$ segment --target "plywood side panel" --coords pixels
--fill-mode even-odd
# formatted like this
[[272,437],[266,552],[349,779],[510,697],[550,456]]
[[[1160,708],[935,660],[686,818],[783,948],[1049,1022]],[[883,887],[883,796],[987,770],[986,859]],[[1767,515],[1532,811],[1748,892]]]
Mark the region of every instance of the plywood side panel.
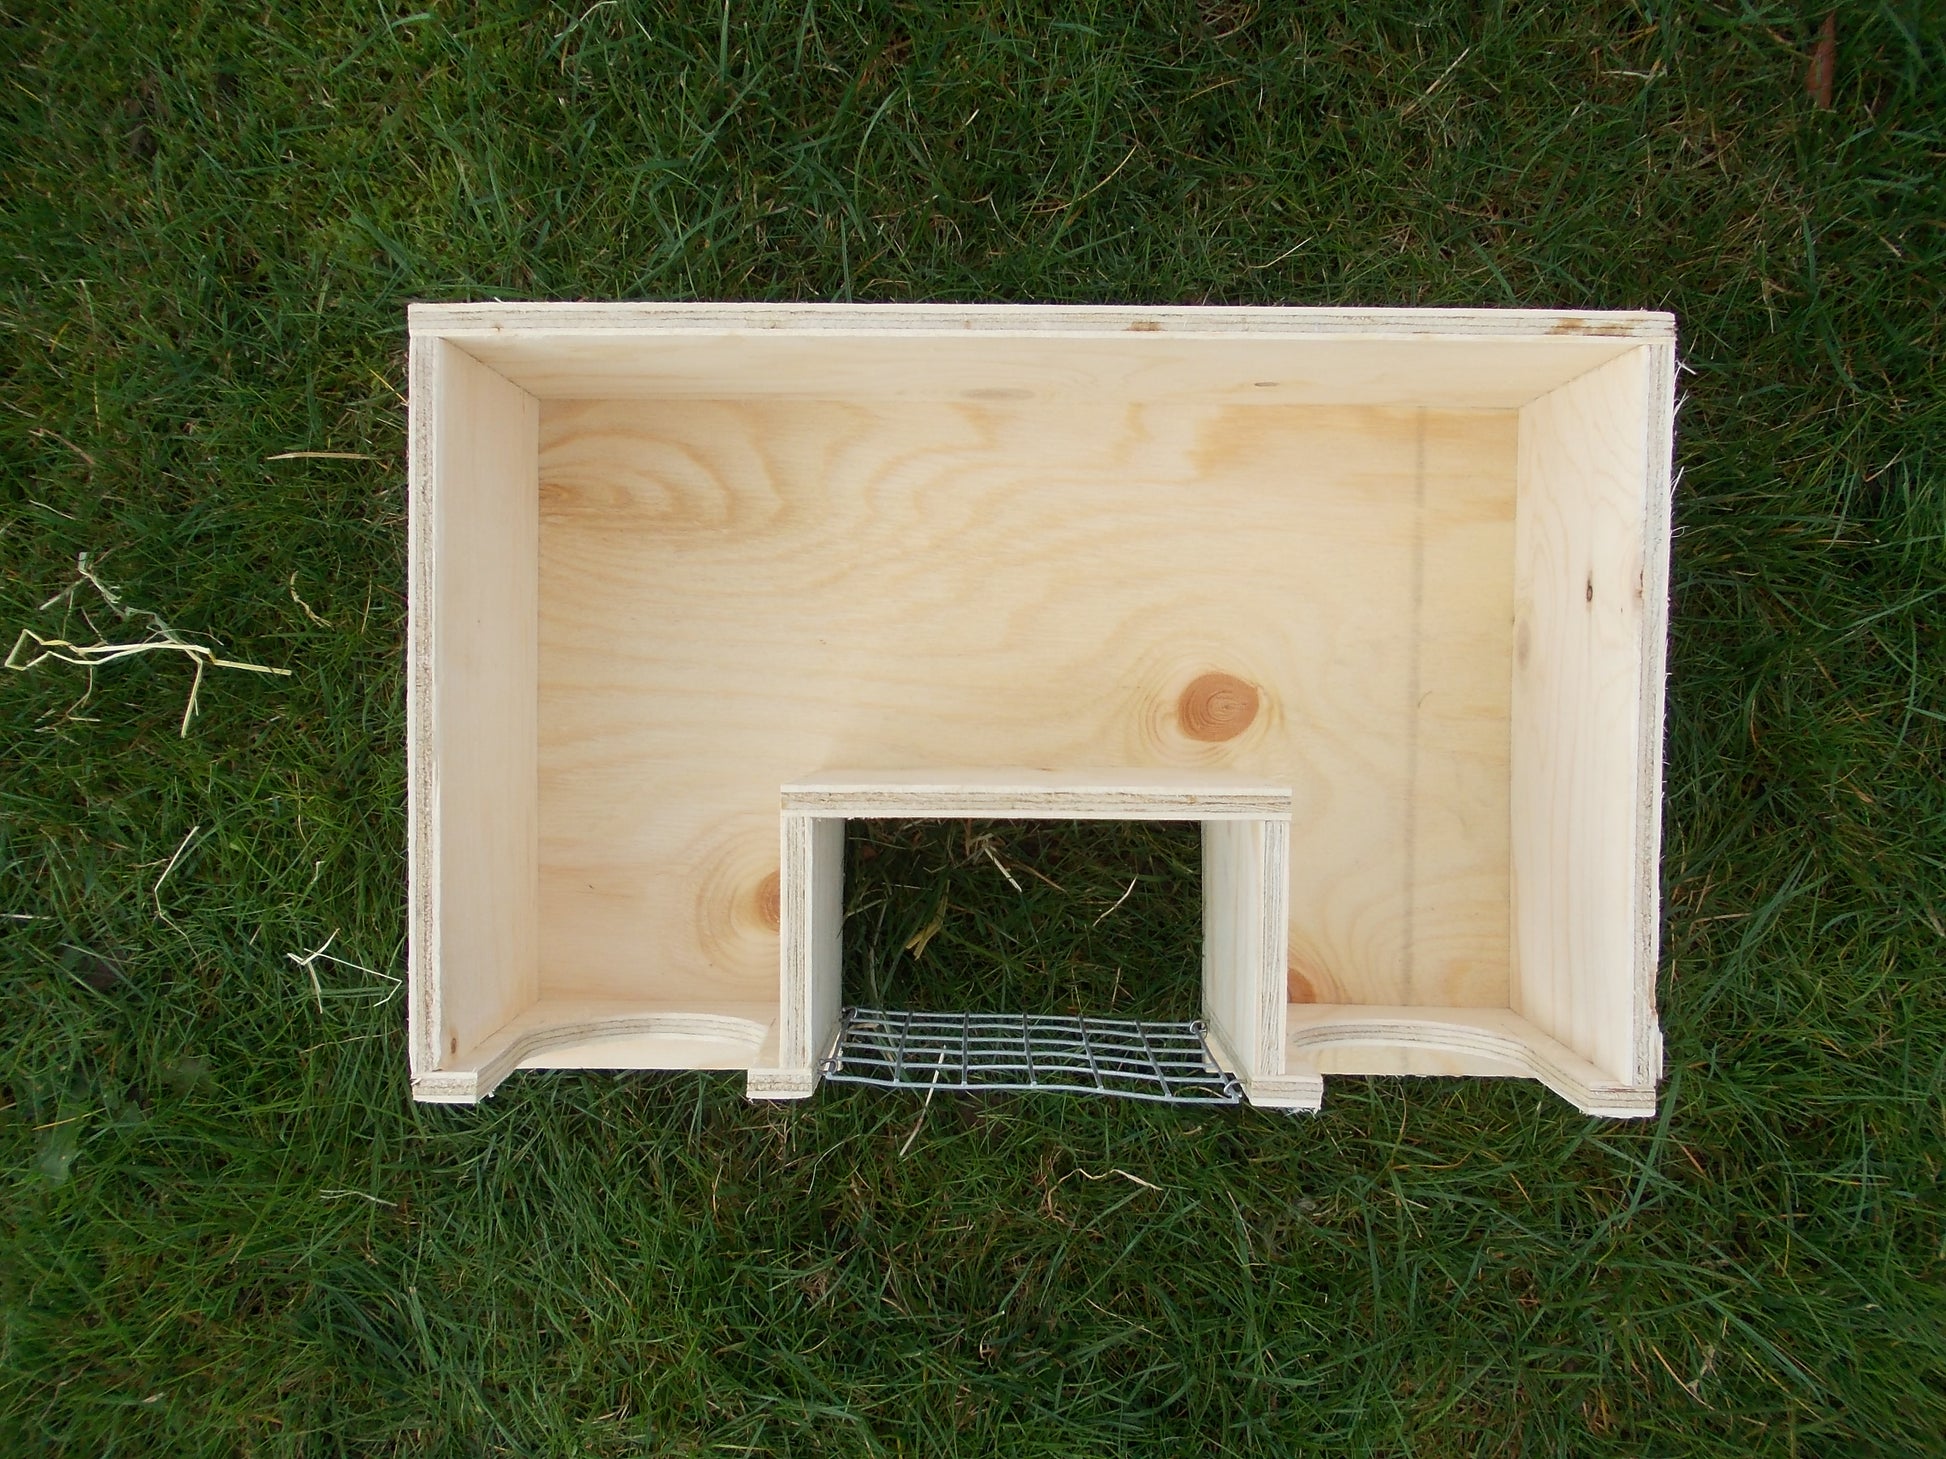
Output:
[[412,1009],[414,1072],[427,1073],[457,1062],[536,1001],[539,984],[536,770],[537,714],[538,405],[532,397],[450,344],[420,339],[413,349],[409,779],[412,834]]
[[546,403],[542,420],[541,713],[542,985],[556,994],[761,999],[777,987],[778,787],[829,765],[936,770],[1087,767],[1220,770],[1293,791],[1289,990],[1313,1001],[1507,1003],[1507,665],[1511,652],[1515,414],[1097,400],[1082,408],[1018,401],[894,404],[776,399]]
[[1668,349],[1644,346],[1526,407],[1520,417],[1512,724],[1513,1008],[1613,1079],[1651,1088],[1660,1066],[1653,1002],[1660,774],[1661,664],[1665,619],[1668,500]]
[[778,1039],[774,1066],[752,1068],[749,1091],[753,1097],[797,1098],[809,1095],[820,1078],[818,1066],[836,1037],[842,998],[841,976],[844,852],[844,819],[785,811],[780,818],[780,922]]
[[433,700],[434,448],[437,418],[434,402],[442,346],[437,339],[416,337],[410,343],[408,367],[409,410],[408,429],[408,596],[406,673],[408,872],[408,1063],[415,1082],[438,1067],[441,1045],[437,872],[437,808]]
[[1220,403],[1424,405],[1436,408],[1514,408],[1614,357],[1642,338],[1668,338],[1671,318],[1655,313],[1522,310],[1429,310],[1003,305],[490,304],[413,306],[414,329],[438,331],[543,398],[812,396],[875,399],[1165,398]]
[[1674,317],[1664,311],[1343,307],[990,304],[878,304],[674,302],[497,302],[415,303],[407,306],[412,332],[457,338],[514,340],[563,333],[592,336],[815,332],[828,335],[997,334],[1040,339],[1107,334],[1153,332],[1247,336],[1354,336],[1414,342],[1438,338],[1549,340],[1577,339],[1673,340]]
[[820,817],[811,822],[813,874],[808,896],[810,937],[804,1053],[814,1068],[830,1052],[837,1035],[842,1005],[842,943],[845,825],[842,819]]
[[1629,341],[1575,338],[1522,341],[1230,338],[1176,338],[1153,332],[1132,337],[1074,338],[947,337],[677,336],[661,340],[574,336],[522,340],[466,339],[463,345],[497,369],[510,369],[543,398],[711,399],[725,397],[848,398],[880,401],[1092,401],[1105,395],[1213,404],[1424,405],[1438,409],[1511,409],[1633,347]]
[[1236,1062],[1233,1071],[1247,1082],[1261,1065],[1255,998],[1258,966],[1257,870],[1262,860],[1262,822],[1210,821],[1201,825],[1202,881],[1203,1014],[1219,1046]]
[[1284,820],[1215,820],[1203,822],[1203,874],[1204,1012],[1220,1046],[1234,1059],[1247,1092],[1283,1073],[1289,826]]

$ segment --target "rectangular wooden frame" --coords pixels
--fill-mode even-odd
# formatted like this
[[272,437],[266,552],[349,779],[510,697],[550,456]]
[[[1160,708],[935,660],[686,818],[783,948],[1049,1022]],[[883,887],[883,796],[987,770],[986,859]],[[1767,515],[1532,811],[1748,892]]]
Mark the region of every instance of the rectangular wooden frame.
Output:
[[[1538,1078],[1591,1114],[1650,1114],[1663,1057],[1655,1012],[1661,747],[1674,362],[1673,321],[1654,313],[1104,307],[485,304],[413,306],[408,734],[413,1092],[422,1100],[477,1100],[516,1067],[800,1069],[783,1058],[776,789],[835,763],[939,775],[1032,766],[1233,773],[1294,792],[1282,1079],[1361,1073],[1507,1075]],[[1211,739],[1188,720],[1186,674],[1221,667],[1263,705],[1246,732]]]
[[778,1067],[750,1071],[752,1097],[797,1098],[812,1094],[838,1031],[842,981],[843,837],[845,820],[931,818],[1197,821],[1202,829],[1204,914],[1202,973],[1206,1037],[1226,1070],[1237,1075],[1253,1104],[1315,1110],[1323,1092],[1320,1078],[1284,1079],[1290,790],[1212,772],[987,772],[831,772],[783,788],[781,848],[781,989]]

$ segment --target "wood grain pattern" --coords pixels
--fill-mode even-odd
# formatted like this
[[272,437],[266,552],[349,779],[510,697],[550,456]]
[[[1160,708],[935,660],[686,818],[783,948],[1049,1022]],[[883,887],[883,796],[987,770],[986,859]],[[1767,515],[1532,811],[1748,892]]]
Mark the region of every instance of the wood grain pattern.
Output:
[[1520,426],[1513,715],[1512,858],[1515,967],[1509,1006],[1615,1079],[1653,1087],[1659,1063],[1653,1008],[1655,889],[1642,872],[1655,863],[1659,789],[1661,652],[1665,569],[1648,544],[1667,541],[1666,453],[1657,472],[1650,443],[1664,419],[1652,407],[1659,384],[1655,354],[1645,347],[1583,376],[1524,409]]
[[412,332],[473,341],[492,338],[511,351],[525,340],[565,335],[652,338],[671,335],[792,334],[885,336],[912,333],[956,336],[989,333],[1053,343],[1079,335],[1149,332],[1282,337],[1355,336],[1417,345],[1431,338],[1482,341],[1512,339],[1532,343],[1581,338],[1673,340],[1674,317],[1664,311],[1344,307],[985,304],[856,304],[493,301],[409,304],[408,319]]
[[636,1000],[552,998],[536,1001],[439,1071],[431,1071],[415,1081],[414,1098],[436,1102],[470,1103],[489,1096],[516,1068],[671,1069],[743,1069],[775,1061],[776,999],[747,1003],[687,1003],[662,1007]]
[[1640,1117],[1654,1113],[1656,1089],[1617,1079],[1510,1009],[1292,1005],[1289,1010],[1286,1063],[1289,1074],[1452,1074],[1516,1076],[1536,1079],[1587,1114],[1626,1118]]
[[437,329],[540,398],[725,398],[775,394],[884,401],[1151,398],[1218,403],[1423,405],[1435,408],[1513,408],[1613,358],[1637,340],[1670,338],[1667,314],[1524,310],[1432,311],[1239,307],[574,304],[414,305],[414,329]]
[[[952,780],[977,791],[952,813],[1040,814],[1053,792],[1118,779],[1088,812],[1108,817],[1173,779],[1202,786],[1173,806],[1216,846],[1214,942],[1247,943],[1248,868],[1259,794],[1289,795],[1288,920],[1256,937],[1284,966],[1213,988],[1212,1009],[1257,1102],[1315,1109],[1325,1074],[1437,1072],[1538,1077],[1593,1114],[1651,1113],[1662,1054],[1654,1002],[1673,366],[1673,323],[1666,314],[996,306],[465,305],[413,307],[408,731],[413,1091],[423,1099],[477,1099],[515,1067],[745,1067],[755,1095],[803,1095],[836,1010],[839,900],[840,814],[904,813],[899,792],[847,801],[862,777],[929,792]],[[832,763],[862,767],[851,781],[801,779]],[[818,932],[791,953],[792,922]]]
[[1253,1103],[1274,1103],[1285,1062],[1285,971],[1287,962],[1289,822],[1282,817],[1251,820],[1209,820],[1202,822],[1203,916],[1203,1010],[1206,1023]]
[[842,814],[828,817],[786,810],[781,814],[780,947],[780,999],[776,1058],[772,1065],[752,1068],[747,1087],[752,1098],[803,1098],[813,1092],[818,1081],[820,1064],[836,1040],[842,1003],[841,977],[844,853],[844,820]]
[[[711,402],[591,401],[544,405],[541,450],[541,874],[543,987],[551,993],[759,998],[776,985],[777,934],[749,911],[776,865],[777,788],[820,766],[1224,768],[1293,790],[1291,945],[1322,1000],[1506,1004],[1507,712],[1515,417],[1510,413],[1097,402],[1086,410],[1024,401],[919,405],[765,399]],[[1212,742],[1181,721],[1184,691],[1212,674],[1254,686],[1259,707],[1236,735]]]
[[829,771],[782,787],[783,809],[824,816],[905,819],[965,817],[1135,821],[1290,818],[1291,790],[1230,773],[1197,769],[1141,770],[1117,769],[1048,771],[955,768],[907,772]]
[[415,411],[411,461],[409,685],[409,819],[411,826],[413,1068],[421,1077],[454,1065],[535,1001],[539,986],[536,774],[537,534],[538,407],[534,399],[450,344],[418,341],[412,355],[413,396],[431,408]]

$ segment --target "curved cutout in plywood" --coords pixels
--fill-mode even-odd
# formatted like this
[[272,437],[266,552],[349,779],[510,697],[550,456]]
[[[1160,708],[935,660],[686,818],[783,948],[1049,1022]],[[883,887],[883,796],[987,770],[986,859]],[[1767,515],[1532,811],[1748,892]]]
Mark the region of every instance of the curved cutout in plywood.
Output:
[[761,1060],[775,1021],[775,1009],[765,1005],[737,1005],[714,1010],[648,1009],[611,1000],[543,1000],[509,1023],[473,1051],[463,1067],[443,1070],[415,1081],[415,1096],[423,1100],[467,1102],[488,1096],[513,1070],[558,1068],[746,1070]]
[[1504,1009],[1292,1004],[1287,1009],[1286,1068],[1288,1074],[1501,1074],[1535,1079],[1589,1115],[1636,1117],[1654,1113],[1655,1091],[1616,1080],[1516,1013]]

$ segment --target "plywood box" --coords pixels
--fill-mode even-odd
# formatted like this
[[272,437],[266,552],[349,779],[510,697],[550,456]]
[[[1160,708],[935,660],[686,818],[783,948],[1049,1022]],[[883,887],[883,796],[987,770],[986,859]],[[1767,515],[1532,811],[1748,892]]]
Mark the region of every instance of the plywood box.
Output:
[[[1662,1059],[1653,999],[1674,330],[1665,314],[1302,309],[511,304],[413,308],[410,693],[412,1071],[420,1099],[472,1101],[518,1067],[750,1070],[753,1094],[808,1094],[842,983],[832,940],[834,829],[875,795],[905,814],[1065,815],[1089,803],[1203,822],[1209,940],[1251,937],[1249,984],[1205,980],[1259,1102],[1315,1108],[1324,1076],[1365,1072],[1536,1077],[1591,1114],[1651,1113]],[[1205,808],[1239,786],[1286,801],[1247,848]],[[1283,897],[1225,892],[1269,837]],[[1281,903],[1281,937],[1244,923]]]

